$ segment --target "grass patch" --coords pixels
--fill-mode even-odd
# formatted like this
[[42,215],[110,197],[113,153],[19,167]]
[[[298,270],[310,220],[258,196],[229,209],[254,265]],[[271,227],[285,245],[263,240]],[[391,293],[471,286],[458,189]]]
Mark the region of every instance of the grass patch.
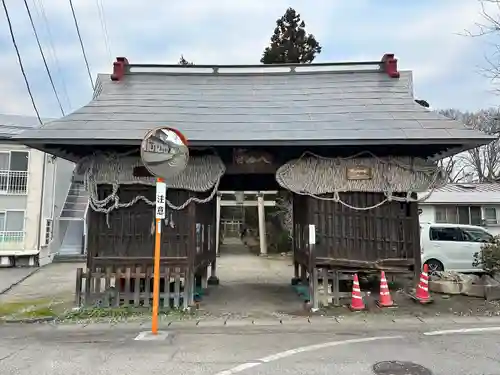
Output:
[[65,309],[62,302],[57,302],[50,299],[40,299],[36,300],[16,301],[0,303],[0,319],[13,319],[36,318],[42,318],[57,317]]
[[[59,296],[57,297],[21,300],[16,300],[9,302],[0,302],[0,321],[24,319],[30,320],[45,319],[53,318],[59,322],[95,322],[139,320],[151,319],[152,311],[151,307],[133,307],[129,306],[111,307],[90,307],[74,308],[74,304],[71,299],[66,296]],[[189,319],[196,316],[196,311],[177,309],[163,309],[161,308],[159,312],[159,320],[180,320]]]
[[[55,302],[51,300],[32,300],[28,301],[19,301],[0,304],[0,320],[35,319],[40,319],[53,318],[60,322],[95,322],[135,320],[150,319],[152,312],[151,308],[141,307],[111,307],[107,308],[101,307],[75,309],[68,305],[61,302]],[[178,320],[189,319],[196,316],[196,312],[186,311],[179,309],[160,309],[159,314],[160,320],[165,319],[173,319]]]
[[[120,321],[135,320],[150,319],[152,312],[151,308],[141,307],[116,307],[104,308],[100,307],[98,308],[83,308],[68,312],[62,316],[59,317],[59,320],[71,322],[72,321],[89,321],[93,322],[106,321]],[[160,309],[159,314],[160,320],[168,318],[177,320],[188,319],[196,315],[194,312],[177,309]]]

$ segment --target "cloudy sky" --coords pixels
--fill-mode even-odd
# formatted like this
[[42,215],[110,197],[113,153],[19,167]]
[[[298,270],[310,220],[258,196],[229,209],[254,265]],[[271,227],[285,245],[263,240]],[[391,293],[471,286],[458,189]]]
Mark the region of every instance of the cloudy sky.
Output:
[[[493,39],[467,37],[462,35],[465,30],[475,30],[476,24],[483,22],[479,0],[421,0],[417,1],[387,0],[287,0],[142,0],[73,0],[93,78],[99,73],[110,72],[114,56],[124,56],[134,63],[176,63],[182,53],[189,60],[199,64],[256,64],[273,31],[276,21],[290,5],[300,12],[307,25],[307,31],[315,35],[324,48],[316,62],[378,59],[386,52],[396,53],[401,68],[414,70],[415,96],[428,100],[435,109],[452,107],[464,110],[473,110],[500,104],[500,97],[495,94],[495,86],[482,70],[488,66],[484,57],[493,52]],[[76,110],[90,100],[92,92],[71,13],[69,0],[27,0],[66,113]],[[61,114],[50,85],[23,2],[19,0],[5,0],[29,81],[42,117],[59,117]],[[32,115],[33,111],[19,67],[3,11],[0,6],[0,113]],[[493,14],[500,11],[491,5],[489,11]]]

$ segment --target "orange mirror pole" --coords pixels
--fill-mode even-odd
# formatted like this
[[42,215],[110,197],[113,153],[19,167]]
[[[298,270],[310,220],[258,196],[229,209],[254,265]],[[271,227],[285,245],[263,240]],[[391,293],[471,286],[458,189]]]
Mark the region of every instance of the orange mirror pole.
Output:
[[159,296],[160,290],[160,269],[161,247],[161,227],[162,225],[161,220],[165,218],[166,184],[162,178],[157,178],[156,185],[156,194],[155,237],[153,285],[153,298],[152,321],[152,334],[156,335],[158,331],[159,304],[160,300]]
[[[159,127],[148,132],[142,140],[140,150],[141,160],[144,165],[151,175],[156,177],[155,231],[155,243],[153,263],[153,296],[152,319],[151,334],[154,336],[159,336],[158,327],[160,299],[160,275],[162,219],[165,219],[166,211],[166,203],[167,199],[166,194],[167,188],[164,179],[172,178],[180,173],[186,168],[189,157],[189,151],[186,138],[176,129],[165,127]],[[163,301],[166,307],[170,307],[170,301]],[[166,281],[166,288],[170,284]]]

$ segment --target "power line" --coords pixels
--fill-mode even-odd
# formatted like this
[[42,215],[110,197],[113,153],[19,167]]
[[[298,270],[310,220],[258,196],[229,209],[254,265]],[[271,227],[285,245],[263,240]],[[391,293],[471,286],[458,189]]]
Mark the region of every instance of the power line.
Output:
[[71,100],[68,94],[67,88],[66,81],[62,72],[58,57],[57,52],[54,46],[53,39],[47,16],[44,7],[42,0],[33,0],[33,5],[37,14],[39,18],[41,17],[46,30],[49,42],[49,52],[52,58],[57,70],[58,75],[61,81],[62,89],[65,100],[68,108],[72,108]]
[[92,90],[95,90],[95,86],[93,81],[92,76],[89,65],[84,46],[80,31],[73,4],[72,0],[69,0],[70,5],[73,18],[76,29],[80,43],[81,48],[83,56],[91,84]]
[[5,0],[2,0],[3,7],[8,24],[10,34],[13,45],[16,52],[21,71],[27,88],[27,90],[31,100],[33,108],[40,123],[40,125],[43,125],[40,115],[35,103],[34,99],[27,77],[22,61],[22,60],[17,44],[13,30],[12,25],[7,7]]
[[110,47],[109,37],[107,29],[106,19],[105,15],[104,6],[102,0],[96,0],[96,4],[98,9],[98,12],[104,37],[104,42],[110,61],[112,60],[111,48]]
[[56,88],[49,68],[43,51],[33,19],[28,5],[27,0],[24,0],[24,4],[29,17],[30,21],[37,43],[47,74],[57,101],[60,109],[63,116],[65,116],[65,113],[63,108]]

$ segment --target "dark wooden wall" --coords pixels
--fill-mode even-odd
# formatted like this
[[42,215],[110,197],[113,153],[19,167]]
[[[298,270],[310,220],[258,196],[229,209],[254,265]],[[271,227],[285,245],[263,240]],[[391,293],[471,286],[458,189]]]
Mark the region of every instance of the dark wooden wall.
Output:
[[[363,269],[402,269],[411,270],[415,267],[420,267],[420,242],[417,203],[410,203],[391,201],[371,210],[355,210],[333,201],[321,200],[306,196],[294,195],[294,217],[295,221],[294,242],[299,263],[313,262],[317,265],[323,265],[337,267],[351,267]],[[373,206],[384,199],[384,195],[380,193],[351,192],[341,194],[341,199],[352,206],[361,207]],[[314,224],[316,229],[316,243],[313,254],[308,254],[308,224]]]
[[202,204],[191,204],[195,210],[195,216],[196,220],[195,229],[195,252],[194,265],[195,269],[206,265],[215,259],[216,255],[216,197],[209,202]]
[[[148,205],[141,200],[130,207],[115,209],[109,215],[109,227],[106,221],[106,215],[90,209],[88,223],[88,268],[104,267],[110,265],[134,265],[146,267],[152,264],[154,249],[154,207]],[[161,244],[161,263],[166,264],[181,265],[188,264],[195,268],[202,262],[207,262],[215,256],[215,209],[215,201],[204,204],[189,204],[184,210],[175,210],[167,209],[166,222],[162,219]],[[118,193],[121,202],[129,202],[140,194],[152,201],[155,201],[155,188],[147,185],[122,185]],[[189,191],[169,189],[166,196],[174,205],[179,205],[197,194]],[[101,184],[98,188],[99,200],[107,197],[111,192],[111,186]],[[197,223],[201,230],[196,231]]]

